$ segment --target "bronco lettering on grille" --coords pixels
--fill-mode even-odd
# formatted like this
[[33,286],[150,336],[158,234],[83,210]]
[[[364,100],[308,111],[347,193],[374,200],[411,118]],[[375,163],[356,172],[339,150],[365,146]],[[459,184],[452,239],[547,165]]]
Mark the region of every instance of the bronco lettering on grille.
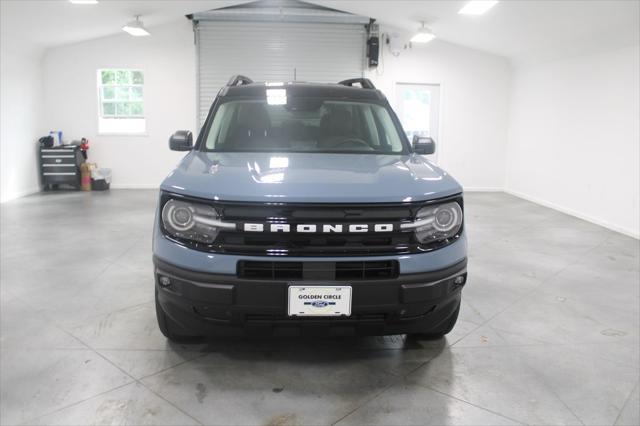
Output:
[[299,233],[356,233],[377,232],[375,233],[392,232],[394,229],[394,225],[389,223],[383,224],[302,224],[292,225],[284,223],[273,224],[253,223],[244,223],[243,228],[244,232],[268,232],[275,233],[279,232],[286,233],[294,232]]

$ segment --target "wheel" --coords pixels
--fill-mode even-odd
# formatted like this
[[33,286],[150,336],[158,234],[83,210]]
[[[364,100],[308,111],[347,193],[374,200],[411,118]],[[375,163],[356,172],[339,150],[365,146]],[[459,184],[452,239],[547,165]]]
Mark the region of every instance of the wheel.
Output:
[[171,341],[182,343],[190,343],[198,341],[202,339],[202,336],[189,334],[178,324],[169,317],[166,314],[158,301],[157,291],[155,297],[156,316],[159,328],[164,336]]
[[451,331],[454,327],[457,321],[460,309],[460,305],[459,303],[456,309],[442,324],[440,330],[436,331],[430,331],[427,333],[414,333],[413,335],[422,339],[432,340],[436,340],[442,338]]

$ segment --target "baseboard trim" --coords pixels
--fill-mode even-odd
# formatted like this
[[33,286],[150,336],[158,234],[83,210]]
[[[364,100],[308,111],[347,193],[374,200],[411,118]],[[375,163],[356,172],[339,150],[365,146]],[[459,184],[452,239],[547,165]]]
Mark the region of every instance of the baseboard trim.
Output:
[[504,192],[504,188],[498,187],[463,187],[464,192]]
[[12,193],[7,197],[3,197],[0,199],[0,203],[4,203],[10,201],[30,195],[40,192],[40,188],[38,187],[34,187],[36,188],[30,188],[19,191]]
[[636,239],[640,239],[640,233],[634,231],[628,228],[618,226],[606,221],[576,211],[572,209],[561,206],[549,201],[514,190],[509,189],[505,189],[504,192],[517,197],[552,209],[578,218],[594,224],[628,236]]
[[159,184],[111,184],[110,187],[114,189],[159,189]]

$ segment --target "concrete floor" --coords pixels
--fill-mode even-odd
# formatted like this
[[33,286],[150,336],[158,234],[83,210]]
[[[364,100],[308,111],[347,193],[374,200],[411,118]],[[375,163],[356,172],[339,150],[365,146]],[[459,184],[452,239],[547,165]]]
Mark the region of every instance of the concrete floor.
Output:
[[402,336],[340,340],[222,340],[196,345],[169,345],[157,329],[154,311],[150,239],[156,191],[113,190],[109,193],[60,193],[36,195],[1,205],[1,424],[151,424],[166,425],[213,424],[342,424],[491,424],[639,424],[639,241],[504,194],[468,193],[466,209],[470,248],[469,280],[464,294],[460,320],[451,334],[439,341],[423,341]]

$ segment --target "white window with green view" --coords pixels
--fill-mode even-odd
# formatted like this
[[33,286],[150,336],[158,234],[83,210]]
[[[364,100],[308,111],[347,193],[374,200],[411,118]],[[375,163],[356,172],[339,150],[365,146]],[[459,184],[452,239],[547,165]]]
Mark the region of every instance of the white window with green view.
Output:
[[117,134],[144,133],[146,125],[144,114],[144,75],[141,70],[125,69],[103,69],[98,71],[99,119],[99,133],[113,133]]

